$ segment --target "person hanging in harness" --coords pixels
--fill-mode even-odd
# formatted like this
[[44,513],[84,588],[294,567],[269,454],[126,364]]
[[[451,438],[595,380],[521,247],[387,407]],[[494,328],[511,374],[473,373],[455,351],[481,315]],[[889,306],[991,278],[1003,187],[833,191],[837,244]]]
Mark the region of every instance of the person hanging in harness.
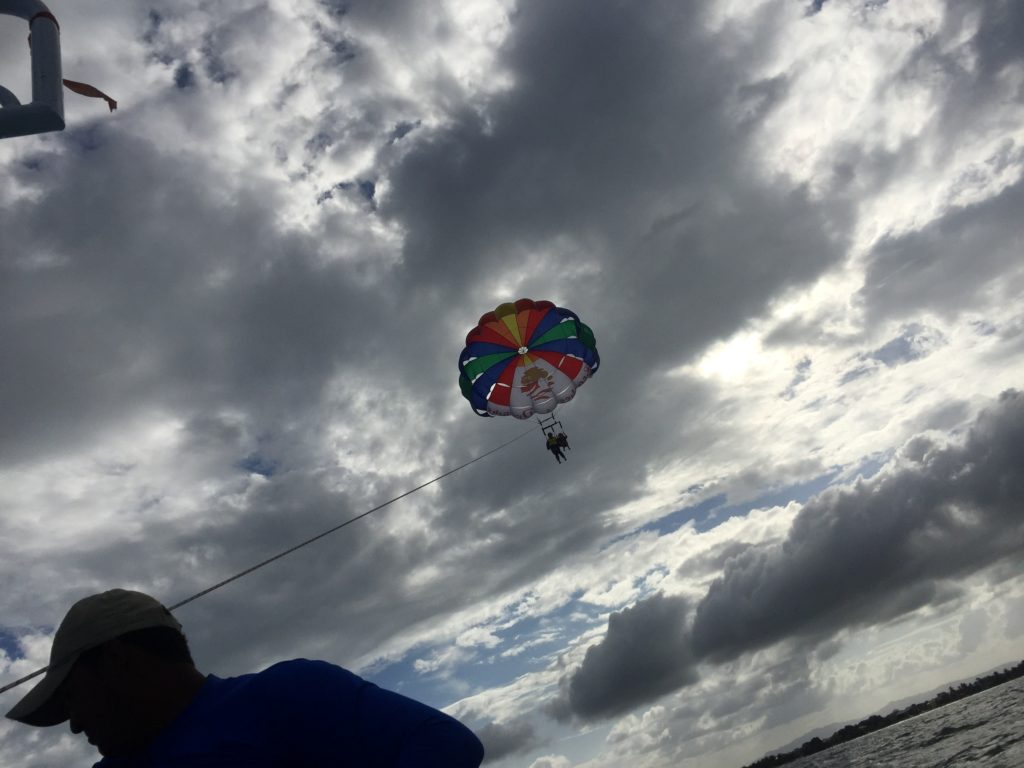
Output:
[[571,449],[568,443],[567,435],[563,432],[559,432],[556,437],[559,447],[566,449]]
[[552,433],[547,436],[546,444],[547,449],[553,453],[559,464],[564,460],[567,460],[563,452],[557,436]]

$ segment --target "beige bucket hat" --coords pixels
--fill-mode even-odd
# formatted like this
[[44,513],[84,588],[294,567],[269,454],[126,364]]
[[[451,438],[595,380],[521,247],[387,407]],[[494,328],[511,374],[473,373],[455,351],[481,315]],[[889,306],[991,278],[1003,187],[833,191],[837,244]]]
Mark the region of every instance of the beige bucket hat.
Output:
[[150,596],[140,592],[121,589],[113,589],[80,600],[71,607],[56,632],[51,650],[49,666],[43,679],[20,700],[7,714],[8,718],[35,726],[52,726],[67,720],[69,716],[61,697],[54,696],[80,655],[88,650],[129,632],[152,627],[170,627],[182,633],[182,627],[165,606]]

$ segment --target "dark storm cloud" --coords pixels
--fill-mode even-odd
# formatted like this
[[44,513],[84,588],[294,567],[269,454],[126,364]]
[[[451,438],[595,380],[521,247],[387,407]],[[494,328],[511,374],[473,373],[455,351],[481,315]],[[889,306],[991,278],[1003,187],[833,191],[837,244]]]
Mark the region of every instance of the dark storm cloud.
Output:
[[[926,437],[917,437],[903,448],[902,463],[865,481],[817,496],[802,509],[782,544],[728,547],[718,552],[725,569],[697,607],[689,629],[683,599],[656,595],[610,617],[606,638],[589,649],[581,666],[564,681],[561,697],[550,707],[554,716],[593,719],[621,713],[695,681],[698,661],[729,662],[746,653],[784,640],[828,653],[830,638],[841,629],[886,622],[927,605],[941,605],[960,596],[954,580],[1020,556],[1024,549],[1024,524],[1021,516],[1024,482],[1020,469],[1024,448],[1024,393],[1010,390],[977,418],[962,444],[940,445]],[[798,715],[807,702],[793,686],[794,675],[785,673],[782,688],[764,693],[792,701]]]
[[537,738],[533,727],[528,721],[522,720],[508,723],[489,723],[482,727],[473,730],[484,745],[486,760],[491,763],[509,755],[523,752],[537,745]]
[[966,401],[958,400],[952,400],[924,411],[915,422],[917,431],[932,430],[938,430],[948,432],[952,432],[968,420],[971,412],[970,404]]
[[[514,282],[520,295],[561,300],[594,329],[605,366],[564,411],[569,431],[578,433],[592,466],[609,468],[590,474],[583,504],[604,509],[647,483],[651,459],[684,443],[712,442],[715,426],[696,417],[713,394],[709,384],[663,376],[714,340],[729,335],[783,289],[812,279],[843,256],[847,211],[814,203],[802,189],[760,187],[742,159],[751,126],[725,116],[736,101],[755,101],[761,115],[786,91],[784,82],[746,83],[744,48],[704,37],[700,22],[705,5],[653,1],[637,3],[612,2],[598,14],[585,2],[527,4],[518,10],[501,56],[516,85],[492,97],[484,108],[458,111],[444,128],[417,130],[410,149],[390,171],[391,189],[378,205],[382,216],[400,223],[405,233],[401,277],[416,285],[417,308],[403,324],[430,332],[420,317],[447,317],[462,337],[479,315],[495,307],[494,290]],[[435,346],[425,338],[422,372],[434,373],[427,356]],[[768,15],[750,22],[769,35],[773,21]],[[497,428],[486,423],[466,426],[468,436]],[[451,389],[454,377],[448,373],[435,384]],[[592,436],[615,434],[596,446]]]
[[[348,527],[179,609],[176,613],[184,625],[201,668],[218,673],[236,673],[260,668],[273,660],[302,656],[327,658],[350,666],[411,626],[432,621],[480,598],[488,583],[480,578],[469,588],[452,588],[473,565],[438,557],[439,579],[410,580],[410,571],[451,547],[465,548],[468,532],[443,535],[444,521],[434,521],[441,540],[400,537],[381,530],[387,521],[379,517]],[[128,525],[122,535],[90,543],[57,567],[68,587],[33,596],[30,615],[47,616],[55,625],[70,602],[87,593],[115,586],[142,585],[170,605],[362,512],[347,494],[323,488],[320,476],[292,471],[249,487],[244,505],[231,500],[211,504],[196,520],[165,519],[166,509],[157,504],[136,514],[146,525]],[[36,583],[45,577],[31,555],[17,556],[4,567],[22,569],[19,584]],[[366,478],[353,478],[353,485],[359,489]],[[12,600],[11,611],[24,608]]]
[[[944,27],[938,38],[925,42],[920,51],[907,65],[907,74],[911,74],[922,59],[930,59],[944,66],[947,72],[955,74],[967,88],[957,88],[957,98],[964,101],[958,106],[976,104],[991,97],[997,79],[1007,67],[1020,62],[1024,56],[1024,7],[1014,0],[997,0],[979,5],[968,0],[947,0],[943,22]],[[943,37],[957,37],[966,29],[974,32],[967,42],[976,58],[975,65],[967,71],[942,44]],[[950,103],[942,117],[954,118],[954,104]],[[970,114],[956,117],[957,124],[970,119]]]
[[713,547],[707,551],[690,559],[679,569],[679,573],[683,575],[690,573],[697,575],[711,571],[720,571],[729,560],[742,554],[754,545],[746,542],[736,541],[728,541]]
[[[245,8],[219,8],[224,16],[206,15],[203,21],[204,32],[196,38],[194,31],[199,24],[196,9],[175,4],[162,3],[159,10],[149,9],[141,37],[150,58],[161,63],[174,66],[174,82],[177,88],[190,88],[202,85],[206,82],[223,85],[239,77],[242,73],[232,60],[236,53],[257,37],[262,37],[275,22],[274,13],[264,5]],[[189,32],[183,35],[175,24],[190,15]]]
[[826,493],[809,503],[797,517],[783,544],[750,550],[729,561],[721,578],[715,581],[696,611],[692,638],[697,655],[723,660],[797,634],[826,637],[840,628],[881,622],[949,597],[947,580],[968,574],[1023,551],[1024,533],[1020,515],[1024,486],[1020,465],[1024,450],[1024,394],[1012,390],[1004,394],[997,405],[979,417],[962,446],[941,447],[922,437],[911,443],[906,465],[845,489]]
[[13,461],[46,451],[67,452],[143,407],[167,407],[188,418],[228,405],[257,410],[272,421],[299,403],[318,403],[323,386],[341,360],[357,362],[370,352],[351,331],[383,308],[379,299],[353,287],[343,265],[316,266],[317,243],[299,236],[280,235],[269,227],[274,200],[240,192],[233,208],[226,208],[193,183],[198,169],[186,159],[170,163],[153,145],[100,132],[101,140],[88,157],[73,151],[60,158],[44,157],[53,172],[44,177],[28,168],[20,171],[23,183],[49,185],[40,201],[15,203],[0,213],[6,244],[0,262],[0,344],[4,357],[0,392],[8,405],[0,416],[0,455]]
[[1003,326],[998,328],[993,328],[992,333],[997,334],[1003,346],[994,349],[990,354],[993,359],[1005,359],[1006,356],[1017,355],[1024,352],[1024,315],[1019,315]]
[[[829,211],[810,204],[798,190],[749,189],[750,179],[738,159],[744,139],[722,114],[735,93],[740,63],[700,33],[701,7],[647,2],[609,4],[602,14],[591,13],[585,3],[539,4],[520,9],[504,61],[514,72],[517,88],[492,100],[484,117],[470,112],[406,157],[394,173],[394,192],[382,211],[406,225],[405,265],[420,281],[444,280],[446,291],[487,286],[500,271],[520,266],[527,285],[571,295],[581,312],[608,318],[605,343],[620,339],[628,368],[641,354],[654,353],[679,361],[698,344],[727,333],[785,283],[806,280],[838,259]],[[612,295],[599,296],[597,279],[559,277],[599,260],[611,272],[600,275],[600,285],[617,285]],[[656,304],[665,314],[653,328],[636,304]],[[574,242],[567,252],[543,257],[558,236]],[[435,266],[442,257],[451,268],[439,275]]]
[[[387,355],[376,355],[372,328],[383,328],[389,293],[367,291],[344,262],[321,260],[316,240],[275,230],[277,199],[273,190],[236,188],[228,206],[222,186],[196,182],[208,178],[204,165],[186,156],[166,156],[150,143],[98,130],[89,154],[78,151],[74,131],[67,133],[71,148],[16,167],[20,182],[41,192],[37,200],[16,203],[0,212],[5,239],[0,259],[0,348],[4,357],[0,389],[7,406],[0,418],[0,452],[8,464],[86,451],[139,415],[164,414],[178,422],[179,451],[168,477],[147,481],[159,490],[141,488],[113,531],[12,554],[0,568],[0,582],[19,584],[4,607],[23,622],[57,621],[73,598],[116,585],[146,585],[167,602],[180,599],[409,488],[404,467],[355,473],[344,466],[345,457],[328,456],[330,489],[321,442],[328,417],[353,427],[368,408],[420,419],[407,388],[417,383],[389,366],[401,360],[405,338],[387,339]],[[236,672],[285,653],[351,660],[417,623],[452,611],[450,580],[479,569],[465,547],[478,506],[471,497],[464,504],[424,510],[433,535],[405,541],[382,527],[359,526],[182,609],[198,654],[216,670],[232,663]],[[494,548],[519,544],[548,557],[560,541],[573,546],[569,532],[515,526],[496,519],[482,527],[509,535]],[[361,399],[325,400],[327,383],[341,369],[358,372]],[[175,496],[179,476],[186,496],[205,484],[214,489],[194,516],[183,518]],[[407,584],[406,572],[435,558],[453,570],[438,581]],[[409,462],[432,461],[442,445],[436,435],[422,443],[400,442]],[[469,604],[505,575],[501,571],[459,592]],[[359,450],[395,444],[395,436],[362,437]],[[578,518],[577,533],[595,523],[580,508],[563,519]],[[127,487],[137,482],[130,463],[118,469]],[[244,485],[251,471],[270,479],[264,485]],[[540,564],[522,556],[523,575]],[[455,457],[470,457],[469,447],[455,446]],[[511,483],[502,499],[506,505],[516,492]],[[75,515],[75,505],[64,505],[59,514]]]
[[748,713],[753,709],[767,712],[765,726],[769,728],[777,724],[790,722],[800,716],[822,708],[827,702],[822,691],[816,689],[812,677],[812,663],[821,657],[811,648],[798,648],[797,652],[778,662],[766,665],[757,675],[750,677],[726,673],[724,678],[732,681],[721,695],[715,697],[715,705],[707,712],[717,721],[731,722],[737,727],[748,718]]
[[[604,523],[568,489],[542,489],[527,479],[553,469],[539,444],[516,469],[480,463],[483,477],[512,475],[507,483],[486,482],[458,475],[442,503],[419,506],[416,534],[394,528],[387,515],[401,507],[386,509],[179,610],[202,668],[229,674],[258,668],[279,657],[320,656],[351,665],[415,626],[428,629],[442,617],[518,587],[599,537]],[[232,421],[207,417],[190,422],[178,469],[195,484],[222,479],[223,472],[237,472],[237,486],[210,496],[201,512],[186,519],[174,514],[173,482],[168,499],[155,498],[131,511],[123,525],[101,537],[86,535],[72,556],[56,559],[30,551],[4,558],[0,581],[68,586],[35,595],[18,592],[5,605],[7,619],[57,622],[68,604],[85,593],[119,585],[144,585],[170,604],[327,529],[408,488],[408,479],[396,471],[307,471],[293,457],[277,466],[276,440],[266,444]],[[255,444],[261,461],[276,464],[269,481],[249,480],[237,463],[249,457]],[[130,485],[134,467],[115,468]],[[416,576],[426,566],[431,576]]]
[[[1024,7],[1013,0],[999,0],[984,6],[984,12],[976,37],[976,47],[980,57],[979,61],[982,71],[989,77],[1002,73],[1007,66],[1020,61],[1024,54]],[[967,0],[960,0],[956,5],[968,12],[975,12],[978,8]]]
[[667,597],[659,593],[609,617],[607,634],[600,643],[589,648],[582,664],[568,682],[565,692],[568,711],[586,719],[597,719],[623,713],[637,705],[696,681],[684,618],[686,610],[685,601],[678,597]]
[[996,196],[977,204],[953,211],[916,232],[883,240],[872,251],[861,298],[873,318],[912,317],[925,310],[948,316],[986,306],[991,301],[1006,304],[1013,302],[1024,290],[1024,270],[1021,266],[1020,245],[1024,230],[1019,211],[1024,209],[1024,182],[1018,182]]
[[[753,675],[740,663],[723,666],[714,679],[707,680],[690,695],[677,698],[670,707],[654,711],[656,725],[634,734],[613,731],[608,741],[621,743],[622,764],[641,754],[657,751],[660,764],[679,765],[691,758],[730,746],[737,730],[749,728],[751,722],[763,722],[765,729],[823,709],[829,704],[826,692],[815,687],[811,670],[821,654],[799,647],[794,654],[779,662],[761,665]],[[656,740],[650,737],[660,731]]]
[[[874,249],[861,295],[873,318],[910,317],[924,309],[950,316],[988,302],[987,289],[995,290],[996,301],[1011,302],[1024,291],[1024,276],[1020,267],[1020,242],[1023,230],[1019,212],[1024,206],[1024,183],[1018,182],[982,202],[954,208],[919,231],[883,240]],[[910,58],[899,78],[910,81],[940,73],[947,82],[946,94],[932,123],[938,147],[931,152],[952,155],[977,131],[978,115],[990,112],[1014,97],[1006,93],[1007,68],[1024,64],[1024,6],[1011,0],[979,4],[965,0],[948,1],[941,31],[922,43]],[[1001,174],[1021,163],[1020,150],[1009,140],[997,147],[985,161],[986,173]],[[969,191],[979,184],[975,173],[961,173],[962,188]],[[977,24],[975,33],[963,43],[952,43]],[[965,48],[976,65],[968,69],[962,63]]]

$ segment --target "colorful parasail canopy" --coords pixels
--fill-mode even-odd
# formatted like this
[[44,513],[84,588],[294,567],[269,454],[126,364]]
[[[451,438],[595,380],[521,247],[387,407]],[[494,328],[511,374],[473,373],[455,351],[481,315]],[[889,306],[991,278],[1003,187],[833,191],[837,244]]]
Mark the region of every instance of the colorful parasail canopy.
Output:
[[552,412],[558,404],[567,402],[573,398],[578,387],[597,371],[600,361],[593,333],[572,311],[555,306],[552,302],[521,299],[513,303],[503,304],[481,317],[476,327],[467,335],[465,348],[459,358],[460,388],[474,411],[481,416],[510,415],[521,420]]

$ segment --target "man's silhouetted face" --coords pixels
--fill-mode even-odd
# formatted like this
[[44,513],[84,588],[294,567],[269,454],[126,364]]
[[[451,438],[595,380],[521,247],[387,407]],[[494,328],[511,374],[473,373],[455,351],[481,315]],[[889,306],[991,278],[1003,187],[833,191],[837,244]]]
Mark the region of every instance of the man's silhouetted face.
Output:
[[113,641],[91,652],[75,664],[64,683],[62,691],[67,706],[72,733],[83,733],[102,755],[112,757],[129,755],[143,748],[152,738],[157,730],[148,719],[145,668],[147,658],[129,646]]

